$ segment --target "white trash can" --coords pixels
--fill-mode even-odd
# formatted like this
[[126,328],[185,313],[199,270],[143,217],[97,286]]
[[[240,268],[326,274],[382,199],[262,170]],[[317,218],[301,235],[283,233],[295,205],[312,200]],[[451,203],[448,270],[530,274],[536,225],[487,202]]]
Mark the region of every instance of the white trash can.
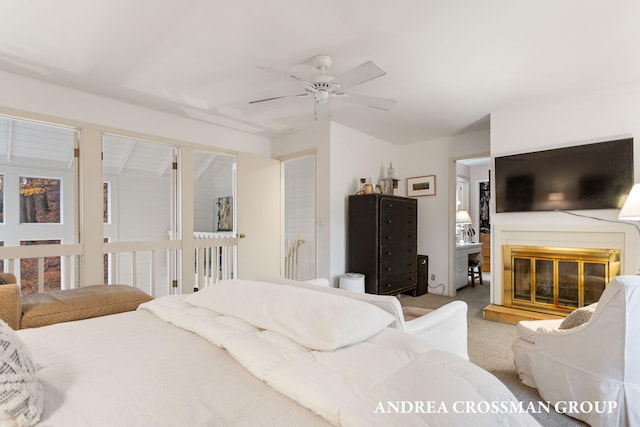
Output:
[[365,276],[360,273],[347,273],[340,276],[340,280],[339,287],[344,290],[363,293],[365,292]]

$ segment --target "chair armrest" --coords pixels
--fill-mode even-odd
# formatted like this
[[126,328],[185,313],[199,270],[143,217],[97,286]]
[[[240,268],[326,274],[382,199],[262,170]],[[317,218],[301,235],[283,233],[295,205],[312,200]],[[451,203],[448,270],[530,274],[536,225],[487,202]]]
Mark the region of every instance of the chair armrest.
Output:
[[9,326],[15,330],[20,329],[20,322],[22,313],[21,302],[21,297],[20,295],[21,291],[17,284],[13,283],[14,284],[0,285],[0,319],[6,322]]
[[453,301],[420,317],[404,322],[404,331],[417,336],[427,341],[435,347],[455,354],[467,360],[469,359],[468,355],[467,328],[467,304],[462,301]]

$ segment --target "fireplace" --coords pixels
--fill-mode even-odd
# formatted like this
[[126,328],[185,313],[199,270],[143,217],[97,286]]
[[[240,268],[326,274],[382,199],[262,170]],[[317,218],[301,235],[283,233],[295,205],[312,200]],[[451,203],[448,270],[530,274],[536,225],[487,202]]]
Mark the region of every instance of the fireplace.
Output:
[[605,287],[614,276],[620,274],[620,249],[610,249],[564,248],[555,247],[502,245],[503,273],[503,304],[507,307],[557,315],[565,315],[575,309],[598,301]]

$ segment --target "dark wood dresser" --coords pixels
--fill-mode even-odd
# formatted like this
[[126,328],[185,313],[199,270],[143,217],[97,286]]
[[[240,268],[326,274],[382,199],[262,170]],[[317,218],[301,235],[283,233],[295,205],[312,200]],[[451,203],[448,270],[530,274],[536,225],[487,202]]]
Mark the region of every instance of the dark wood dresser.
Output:
[[378,194],[349,196],[348,217],[348,272],[365,274],[365,292],[375,294],[395,294],[411,292],[415,294],[417,283],[417,200],[398,196]]

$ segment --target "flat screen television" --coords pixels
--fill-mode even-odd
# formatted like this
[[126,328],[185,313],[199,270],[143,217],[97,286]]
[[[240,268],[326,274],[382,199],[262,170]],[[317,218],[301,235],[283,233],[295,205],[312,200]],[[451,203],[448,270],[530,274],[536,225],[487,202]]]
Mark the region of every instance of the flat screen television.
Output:
[[633,138],[622,139],[499,157],[495,158],[495,175],[496,212],[516,212],[599,209],[616,209],[621,207],[634,182],[633,173]]

